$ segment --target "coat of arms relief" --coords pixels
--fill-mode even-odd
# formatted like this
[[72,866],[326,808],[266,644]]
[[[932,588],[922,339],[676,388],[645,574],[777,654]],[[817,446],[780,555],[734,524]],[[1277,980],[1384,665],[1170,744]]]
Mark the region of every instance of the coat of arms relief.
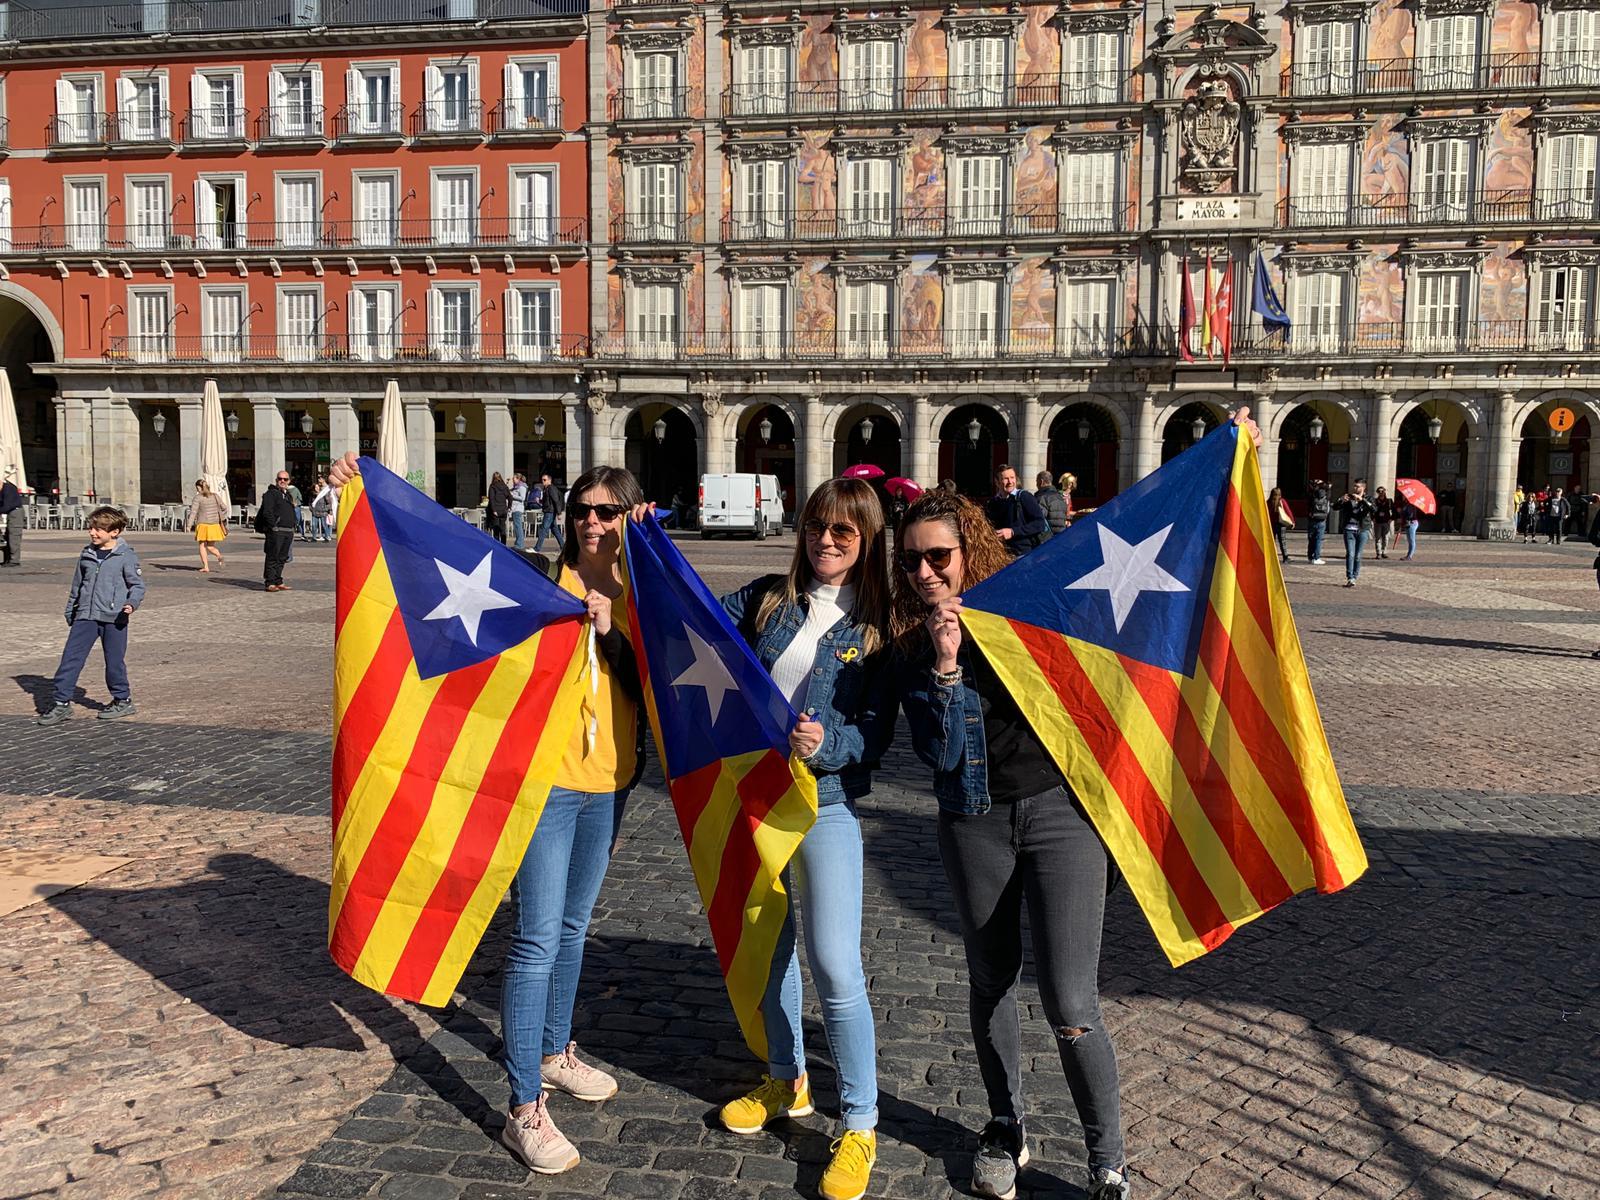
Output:
[[1224,190],[1236,177],[1241,108],[1224,81],[1209,81],[1201,84],[1180,111],[1180,137],[1183,156],[1181,169],[1184,179],[1197,191],[1208,194]]

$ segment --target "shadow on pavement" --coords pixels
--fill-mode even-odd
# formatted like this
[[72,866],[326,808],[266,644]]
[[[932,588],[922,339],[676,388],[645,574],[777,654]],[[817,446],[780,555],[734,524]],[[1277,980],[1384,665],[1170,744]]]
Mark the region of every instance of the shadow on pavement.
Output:
[[[53,706],[53,677],[29,674],[12,676],[14,682],[33,699],[36,712],[42,714]],[[75,686],[72,705],[97,710],[107,707],[107,701],[91,698],[82,684]]]
[[1590,647],[1568,649],[1550,646],[1527,645],[1502,641],[1465,638],[1457,638],[1374,630],[1324,630],[1318,631],[1328,636],[1365,641],[1454,648],[1561,658],[1590,658],[1592,653]]

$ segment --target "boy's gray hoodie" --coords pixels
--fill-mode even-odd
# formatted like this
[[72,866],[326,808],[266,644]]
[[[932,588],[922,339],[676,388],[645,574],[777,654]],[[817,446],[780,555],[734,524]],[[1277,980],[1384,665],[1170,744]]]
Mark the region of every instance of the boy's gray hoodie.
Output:
[[76,565],[65,613],[67,623],[86,620],[115,621],[126,604],[138,608],[146,591],[137,554],[126,542],[120,542],[102,562],[92,544],[85,546]]

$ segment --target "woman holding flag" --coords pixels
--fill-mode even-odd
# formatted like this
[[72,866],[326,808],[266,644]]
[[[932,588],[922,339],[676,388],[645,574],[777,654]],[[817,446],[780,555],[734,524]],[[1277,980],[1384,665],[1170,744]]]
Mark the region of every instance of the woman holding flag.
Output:
[[[877,1090],[875,1028],[861,960],[863,845],[854,802],[869,791],[879,747],[875,724],[883,680],[881,650],[889,617],[886,537],[881,504],[870,485],[856,479],[835,479],[810,494],[797,523],[801,537],[787,575],[767,575],[722,599],[723,607],[801,719],[790,736],[791,749],[817,776],[818,814],[782,879],[802,910],[807,954],[838,1076],[844,1128],[819,1185],[824,1200],[857,1200],[865,1194],[876,1157]],[[720,1120],[733,1133],[754,1134],[779,1117],[807,1115],[813,1111],[802,1037],[799,965],[792,908],[777,946],[762,1009],[768,1045],[768,1072],[759,1087],[722,1107]]]
[[934,768],[933,788],[938,804],[938,845],[959,920],[968,964],[972,1033],[992,1118],[981,1132],[972,1170],[972,1191],[991,1200],[1008,1200],[1016,1194],[1016,1173],[1029,1159],[1021,1091],[1020,1030],[1016,991],[1022,965],[1021,908],[1027,900],[1041,996],[1089,1148],[1089,1200],[1126,1200],[1128,1194],[1116,1055],[1098,1004],[1098,970],[1105,898],[1117,875],[1108,852],[1053,760],[978,647],[962,638],[960,594],[1012,561],[981,510],[963,498],[935,492],[921,497],[908,510],[897,544],[890,623],[899,691],[917,755]]

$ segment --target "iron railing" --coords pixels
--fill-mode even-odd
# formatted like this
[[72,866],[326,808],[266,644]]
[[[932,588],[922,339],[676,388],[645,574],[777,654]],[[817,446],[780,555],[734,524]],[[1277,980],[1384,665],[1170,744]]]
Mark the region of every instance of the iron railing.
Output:
[[837,241],[914,238],[1009,237],[1036,235],[1115,233],[1131,231],[1135,216],[1134,206],[1124,202],[1063,204],[1013,205],[997,210],[946,205],[923,205],[864,212],[768,210],[735,210],[723,219],[722,238],[726,242],[805,241]]
[[139,148],[149,146],[169,146],[174,142],[175,114],[168,110],[135,110],[125,113],[107,114],[106,139],[111,148]]
[[1281,86],[1284,94],[1304,98],[1393,94],[1591,86],[1600,85],[1600,60],[1575,56],[1551,56],[1542,60],[1536,51],[1498,53],[1389,59],[1321,67],[1299,62],[1283,72]]
[[185,145],[244,142],[248,124],[245,110],[241,105],[229,108],[213,107],[190,111],[184,120],[183,141]]
[[256,139],[263,143],[288,143],[324,140],[326,133],[326,114],[323,105],[311,106],[270,106],[262,110],[256,120]]
[[621,87],[611,98],[611,120],[616,121],[649,120],[681,120],[690,117],[690,90],[686,87],[646,87]]
[[582,245],[588,236],[586,218],[496,217],[479,216],[469,219],[405,218],[340,221],[315,220],[107,224],[91,222],[13,228],[0,242],[0,248],[10,253],[157,253],[234,251],[359,253],[364,251],[473,249],[568,248]]
[[791,84],[745,83],[731,85],[723,92],[723,114],[732,117],[921,112],[963,109],[1088,107],[1129,102],[1132,77],[1119,72],[1069,72],[954,76],[883,77],[857,81],[843,80],[799,81]]
[[502,101],[491,109],[488,116],[488,135],[493,138],[506,138],[548,136],[559,136],[563,129],[562,101],[558,96],[535,99],[526,99],[519,103]]
[[48,148],[57,149],[81,146],[100,146],[107,142],[110,126],[110,114],[98,112],[55,114],[47,123],[46,142]]
[[336,140],[381,139],[391,140],[404,137],[404,109],[398,104],[373,106],[363,103],[341,107],[334,117],[334,135]]
[[485,108],[481,100],[437,101],[420,103],[411,115],[411,133],[413,137],[442,139],[451,138],[481,138],[486,136]]
[[681,214],[629,213],[612,219],[610,227],[610,240],[614,243],[681,243],[689,241],[691,236],[690,219]]
[[1422,197],[1396,194],[1354,197],[1288,197],[1279,202],[1279,225],[1284,228],[1379,228],[1449,224],[1477,225],[1556,222],[1573,223],[1600,220],[1600,191],[1594,188],[1577,189],[1508,189],[1472,192],[1456,196]]
[[463,337],[420,334],[378,334],[362,336],[320,332],[294,335],[253,333],[194,335],[132,335],[113,338],[103,357],[108,360],[143,363],[234,362],[381,362],[385,363],[562,362],[588,357],[591,342],[586,335],[546,334],[507,335],[498,331],[479,331]]

